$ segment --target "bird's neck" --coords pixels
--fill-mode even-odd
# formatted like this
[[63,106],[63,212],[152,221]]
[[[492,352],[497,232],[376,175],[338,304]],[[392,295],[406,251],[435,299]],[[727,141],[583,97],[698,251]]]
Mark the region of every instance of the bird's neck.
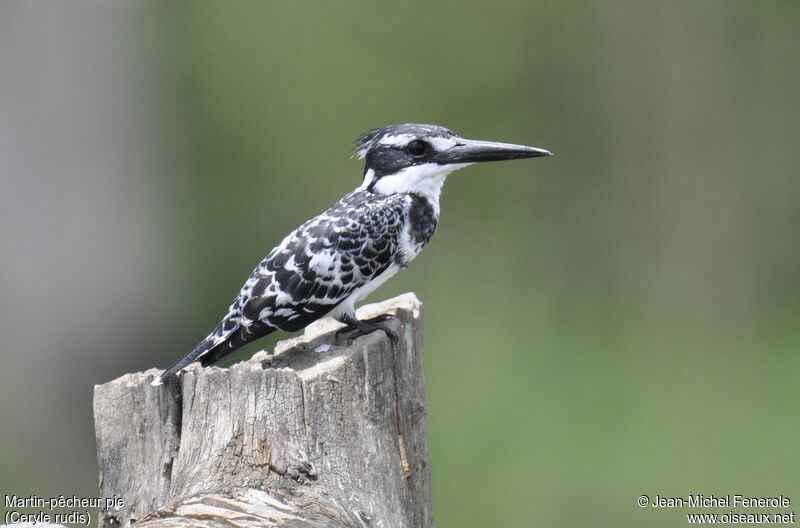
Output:
[[377,194],[386,195],[397,193],[404,193],[413,194],[427,201],[433,209],[434,215],[438,218],[440,210],[439,202],[442,189],[448,174],[459,167],[445,167],[435,164],[424,164],[405,168],[396,173],[377,177],[372,169],[368,169],[361,189],[368,189]]

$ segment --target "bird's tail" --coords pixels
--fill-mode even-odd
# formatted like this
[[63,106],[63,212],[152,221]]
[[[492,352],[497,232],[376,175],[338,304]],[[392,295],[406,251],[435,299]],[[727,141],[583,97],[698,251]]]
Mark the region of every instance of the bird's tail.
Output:
[[276,328],[261,322],[256,322],[245,329],[235,326],[226,330],[224,320],[216,330],[202,341],[190,352],[177,361],[152,382],[152,385],[160,385],[166,380],[193,362],[200,360],[203,367],[211,365],[253,340],[263,337],[275,331]]
[[216,345],[212,334],[199,343],[192,351],[182,357],[172,365],[162,372],[160,376],[155,379],[151,384],[155,386],[160,385],[166,380],[193,362],[198,360],[201,356],[209,351]]
[[245,329],[241,328],[231,334],[222,341],[217,343],[206,352],[199,358],[203,367],[206,367],[214,364],[223,358],[250,342],[275,332],[276,328],[257,321]]

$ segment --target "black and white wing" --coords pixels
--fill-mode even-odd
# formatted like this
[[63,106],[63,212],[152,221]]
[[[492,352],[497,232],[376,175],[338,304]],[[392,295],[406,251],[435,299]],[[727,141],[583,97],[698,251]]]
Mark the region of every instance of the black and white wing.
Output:
[[188,354],[164,372],[159,380],[165,379],[194,361],[201,360],[204,366],[213,363],[247,343],[278,330],[295,331],[328,314],[355,292],[383,273],[398,260],[402,231],[412,201],[407,195],[399,194],[380,196],[367,191],[353,191],[325,212],[303,224],[290,234],[259,263],[230,307],[229,312],[213,332]]
[[348,195],[327,211],[305,223],[284,239],[259,265],[248,280],[237,299],[240,306],[239,324],[246,329],[261,323],[280,330],[296,331],[325,315],[351,295],[353,291],[369,282],[386,270],[396,260],[401,232],[409,201],[400,195],[380,196],[360,191]]

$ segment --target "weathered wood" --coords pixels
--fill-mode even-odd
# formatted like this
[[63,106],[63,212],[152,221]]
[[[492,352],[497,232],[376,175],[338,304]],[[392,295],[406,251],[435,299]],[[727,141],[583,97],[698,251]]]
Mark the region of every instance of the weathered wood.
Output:
[[379,304],[366,306],[358,311],[361,319],[386,312],[398,316],[388,322],[401,338],[395,345],[381,332],[336,344],[333,331],[341,326],[328,318],[309,327],[303,336],[278,344],[274,357],[262,352],[228,369],[191,367],[177,380],[155,388],[149,384],[159,370],[126,375],[95,388],[94,408],[102,497],[121,496],[126,504],[117,511],[100,511],[100,526],[172,527],[186,526],[367,527],[432,527],[430,479],[426,441],[426,419],[422,348],[421,304],[411,293]]

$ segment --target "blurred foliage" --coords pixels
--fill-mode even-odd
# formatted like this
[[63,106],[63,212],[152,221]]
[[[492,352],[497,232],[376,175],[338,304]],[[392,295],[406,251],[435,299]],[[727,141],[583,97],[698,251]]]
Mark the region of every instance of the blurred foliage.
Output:
[[[434,4],[340,5],[201,4],[179,11],[175,36],[191,128],[197,195],[187,202],[209,287],[201,295],[225,301],[252,264],[285,232],[356,184],[361,167],[346,158],[349,141],[362,129],[393,122],[441,122],[468,136],[530,143],[554,150],[555,159],[472,168],[450,177],[443,199],[440,232],[418,262],[379,292],[381,297],[411,289],[425,301],[431,447],[436,515],[442,525],[467,526],[606,523],[675,525],[677,513],[644,512],[633,506],[638,494],[705,492],[797,493],[797,390],[798,333],[800,183],[798,176],[798,68],[797,5],[718,2],[665,4],[529,2],[509,3],[487,14],[485,5],[444,2]],[[220,312],[213,309],[203,323],[208,326]]]
[[422,257],[375,296],[384,297],[413,289],[426,303],[426,349],[435,512],[441,526],[572,526],[579,524],[675,525],[679,513],[641,511],[633,502],[641,493],[684,494],[694,491],[800,495],[797,478],[797,389],[800,245],[796,234],[800,216],[798,69],[798,4],[779,2],[510,2],[498,7],[453,1],[430,4],[195,4],[175,10],[174,37],[186,114],[192,131],[192,192],[184,201],[194,231],[186,243],[206,287],[194,293],[209,313],[198,319],[197,336],[210,326],[247,271],[283,234],[357,184],[361,165],[346,158],[351,140],[363,129],[395,122],[432,122],[446,125],[466,136],[528,143],[554,150],[556,158],[472,168],[451,176],[443,196],[441,229]]
[[[495,5],[460,0],[431,3],[194,2],[162,5],[164,98],[179,117],[174,133],[187,135],[175,156],[189,161],[161,184],[163,222],[170,238],[164,264],[181,311],[171,343],[187,348],[212,328],[251,269],[284,234],[358,184],[363,166],[348,156],[358,132],[397,121],[441,123],[466,137],[525,143],[552,150],[556,157],[473,167],[451,175],[444,190],[439,231],[418,261],[371,296],[373,300],[412,290],[425,302],[425,341],[434,508],[438,526],[673,526],[685,523],[684,510],[646,511],[635,506],[637,496],[742,493],[754,496],[787,495],[800,504],[797,407],[800,402],[800,272],[800,134],[799,3],[776,1],[525,1]],[[163,366],[170,361],[161,350],[147,356]]]

